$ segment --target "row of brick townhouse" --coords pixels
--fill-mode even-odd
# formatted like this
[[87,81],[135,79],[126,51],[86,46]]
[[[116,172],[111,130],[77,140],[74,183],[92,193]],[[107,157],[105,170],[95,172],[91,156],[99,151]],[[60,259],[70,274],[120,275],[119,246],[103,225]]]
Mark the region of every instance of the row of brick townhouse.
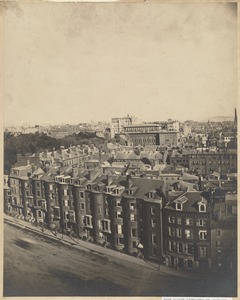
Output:
[[155,260],[161,263],[165,261],[168,266],[194,270],[211,268],[211,226],[212,218],[209,194],[198,191],[181,181],[166,182],[162,180],[137,177],[109,175],[103,174],[101,168],[82,170],[73,177],[65,173],[59,174],[52,169],[46,174],[41,168],[35,169],[30,166],[23,166],[12,169],[9,179],[9,189],[5,188],[5,195],[4,208],[5,212],[24,219],[30,222],[43,223],[51,229],[73,234],[85,240],[92,241],[132,255],[143,255],[147,258]]

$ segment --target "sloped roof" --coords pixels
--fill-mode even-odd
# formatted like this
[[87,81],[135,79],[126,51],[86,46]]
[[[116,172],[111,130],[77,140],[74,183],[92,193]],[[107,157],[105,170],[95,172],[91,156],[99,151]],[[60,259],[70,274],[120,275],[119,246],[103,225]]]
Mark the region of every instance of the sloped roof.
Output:
[[[173,200],[175,201],[170,201],[165,207],[165,209],[174,210],[175,210],[175,202],[179,199],[180,199],[184,196],[187,200],[188,201],[184,202],[182,207],[183,207],[182,211],[187,212],[199,212],[199,210],[198,203],[203,201],[204,203],[208,204],[208,201],[203,197],[202,192],[196,191],[187,191],[175,199]],[[207,205],[206,210],[208,212],[210,212],[210,205]]]
[[184,173],[181,177],[181,178],[183,181],[186,180],[198,180],[199,179],[198,176],[192,174],[186,173]]
[[41,180],[48,182],[50,182],[54,181],[54,178],[51,176],[47,174],[44,174],[41,178]]
[[33,172],[33,175],[41,175],[46,173],[39,167],[36,171]]

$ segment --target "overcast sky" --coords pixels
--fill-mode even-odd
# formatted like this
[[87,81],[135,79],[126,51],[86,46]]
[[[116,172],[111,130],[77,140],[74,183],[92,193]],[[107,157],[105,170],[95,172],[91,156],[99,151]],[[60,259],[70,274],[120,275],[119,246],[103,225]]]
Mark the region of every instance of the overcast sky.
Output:
[[226,116],[233,115],[237,100],[237,3],[171,3],[106,4],[72,3],[48,3],[26,3],[16,6],[11,4],[5,13],[4,68],[4,125],[19,125],[23,123],[37,124],[48,123],[75,123],[102,120],[108,121],[113,117],[120,117],[130,113],[144,121],[165,120],[169,118],[201,120],[214,116]]

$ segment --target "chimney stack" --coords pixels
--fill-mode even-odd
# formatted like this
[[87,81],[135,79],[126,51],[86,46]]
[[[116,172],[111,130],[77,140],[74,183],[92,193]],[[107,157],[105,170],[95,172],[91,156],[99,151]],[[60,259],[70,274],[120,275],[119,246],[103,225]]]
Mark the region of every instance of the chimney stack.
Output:
[[130,189],[131,188],[133,184],[133,179],[132,181],[131,175],[127,175],[126,177],[127,183],[127,189]]

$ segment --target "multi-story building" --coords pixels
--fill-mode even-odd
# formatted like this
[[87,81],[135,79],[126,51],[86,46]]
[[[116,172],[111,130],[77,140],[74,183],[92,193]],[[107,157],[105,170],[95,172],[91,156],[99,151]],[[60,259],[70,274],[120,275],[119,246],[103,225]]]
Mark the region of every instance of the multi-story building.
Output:
[[26,203],[27,191],[29,194],[29,178],[32,174],[33,169],[31,165],[26,165],[28,166],[24,166],[16,167],[12,168],[11,171],[9,178],[10,178],[10,193],[8,196],[8,204],[10,204],[9,208],[10,208],[12,214],[20,218],[22,218],[26,217],[27,211],[26,207]]
[[[47,174],[40,168],[28,165],[20,168],[13,168],[9,178],[10,190],[6,190],[4,202],[5,212],[23,218],[27,221],[45,225],[61,232],[74,234],[80,238],[110,247],[119,251],[123,251],[131,255],[143,255],[147,258],[161,262],[165,259],[167,266],[196,270],[211,269],[211,256],[215,250],[211,250],[211,240],[215,242],[215,231],[211,230],[211,222],[212,218],[211,211],[212,205],[208,199],[208,194],[194,190],[193,184],[182,180],[182,176],[174,174],[151,176],[153,178],[103,174],[101,168],[91,165],[89,169],[81,170],[70,176],[67,172],[60,174],[54,171],[53,167]],[[221,204],[228,213],[236,214],[234,194],[226,195],[225,202],[219,204],[219,210],[223,210]],[[226,254],[234,235],[226,244]],[[219,261],[215,260],[212,265],[216,266]],[[215,201],[214,192],[210,198]]]
[[163,129],[162,125],[160,124],[139,124],[141,125],[137,125],[125,126],[124,128],[125,134],[129,136],[133,142],[133,146],[147,146],[156,145],[177,146],[180,140],[179,139],[179,132],[175,130],[169,130]]
[[182,154],[177,152],[173,152],[171,156],[170,157],[170,164],[174,166],[175,165],[180,165],[187,168],[189,167],[189,155],[187,154]]
[[214,203],[213,210],[213,215],[214,221],[211,227],[211,249],[212,265],[212,269],[218,272],[223,271],[225,272],[235,270],[236,272],[237,260],[237,193],[228,192],[223,199]]
[[211,268],[211,250],[210,246],[211,240],[211,232],[210,228],[211,222],[211,206],[209,202],[201,192],[195,191],[190,191],[186,190],[185,192],[177,192],[169,193],[168,197],[169,201],[163,209],[163,218],[165,226],[164,229],[164,246],[166,257],[166,265],[182,269],[199,270],[207,270]]
[[207,152],[199,153],[195,153],[189,154],[189,169],[192,171],[202,175],[206,175],[210,174],[214,171],[224,174],[237,171],[237,151],[235,150],[226,150],[228,151],[223,151],[215,153],[205,153]]
[[123,133],[124,131],[124,127],[127,126],[132,125],[134,122],[134,118],[129,116],[118,118],[112,118],[111,121],[110,127],[111,137],[113,137],[117,134]]

